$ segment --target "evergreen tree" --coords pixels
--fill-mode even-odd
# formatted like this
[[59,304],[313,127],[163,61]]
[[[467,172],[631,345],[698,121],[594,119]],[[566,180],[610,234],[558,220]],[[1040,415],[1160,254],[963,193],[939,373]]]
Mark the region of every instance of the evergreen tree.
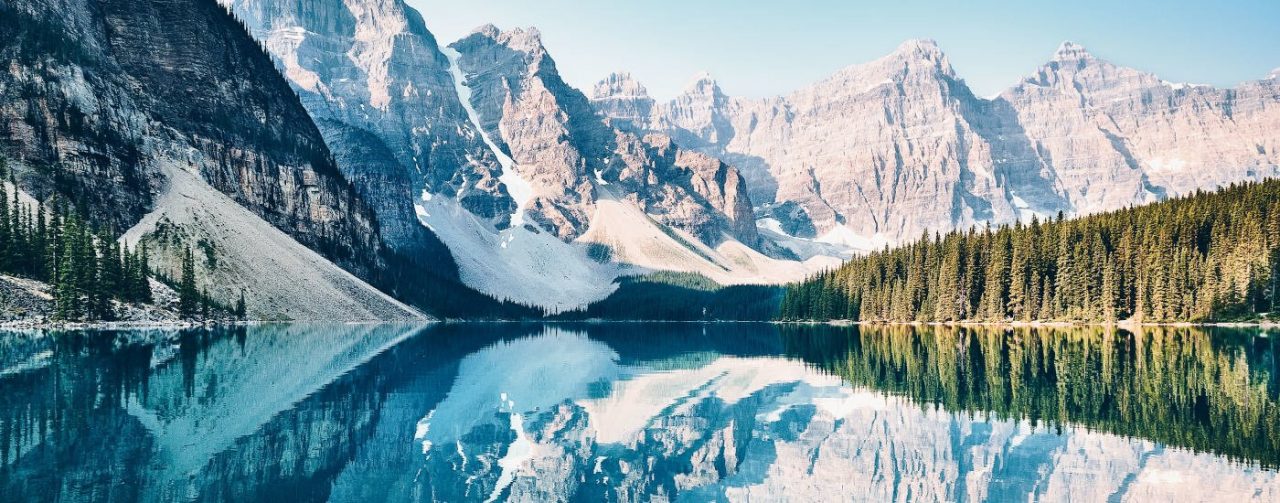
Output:
[[1280,180],[1235,185],[1214,193],[1200,193],[1147,206],[1067,220],[1061,215],[1043,224],[1034,216],[1028,225],[1016,224],[997,229],[958,231],[875,252],[789,288],[784,297],[786,319],[804,320],[856,315],[858,319],[893,321],[997,321],[1005,319],[1071,321],[1191,321],[1256,319],[1275,310],[1280,298]]
[[245,294],[244,290],[241,290],[240,294],[235,306],[234,310],[234,314],[237,320],[245,320],[247,316],[246,307]]
[[192,318],[197,314],[199,307],[199,299],[200,295],[197,289],[194,266],[194,257],[190,248],[186,248],[182,256],[181,273],[178,290],[179,298],[179,314],[184,318]]

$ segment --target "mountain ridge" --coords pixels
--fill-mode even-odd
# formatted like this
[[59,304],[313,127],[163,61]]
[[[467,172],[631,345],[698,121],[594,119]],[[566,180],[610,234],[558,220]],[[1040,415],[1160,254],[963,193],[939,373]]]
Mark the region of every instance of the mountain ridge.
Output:
[[[1151,74],[1108,63],[1070,40],[1060,45],[1045,64],[992,99],[974,96],[935,42],[910,39],[889,54],[868,63],[850,65],[793,92],[770,98],[725,97],[713,80],[690,88],[669,101],[648,105],[649,96],[629,98],[608,85],[597,86],[593,98],[600,112],[636,129],[663,131],[687,146],[736,165],[749,180],[758,216],[771,219],[773,206],[798,203],[804,214],[790,212],[777,218],[813,222],[820,239],[869,250],[931,232],[1051,216],[1061,212],[1080,215],[1154,201],[1228,183],[1280,175],[1274,127],[1280,120],[1280,94],[1271,80],[1250,81],[1230,89],[1167,83]],[[1212,169],[1191,169],[1193,163]],[[628,86],[644,88],[633,79]]]

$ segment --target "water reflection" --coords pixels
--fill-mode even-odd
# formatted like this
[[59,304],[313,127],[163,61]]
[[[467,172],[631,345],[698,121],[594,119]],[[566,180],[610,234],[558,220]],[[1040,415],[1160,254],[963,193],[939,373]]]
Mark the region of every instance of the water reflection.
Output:
[[476,325],[417,326],[282,325],[214,331],[17,333],[0,335],[0,493],[22,501],[212,501],[783,500],[1116,500],[1280,500],[1280,436],[1274,340],[1251,330],[1154,329],[1138,332],[1071,329],[854,328],[752,325]]

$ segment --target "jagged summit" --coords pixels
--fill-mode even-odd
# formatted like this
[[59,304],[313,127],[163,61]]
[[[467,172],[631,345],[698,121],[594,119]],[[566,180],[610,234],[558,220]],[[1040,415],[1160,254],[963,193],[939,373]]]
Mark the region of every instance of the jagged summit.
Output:
[[842,87],[859,92],[864,92],[887,82],[899,82],[912,75],[928,79],[940,76],[954,79],[956,74],[948,58],[935,41],[928,39],[909,39],[901,44],[893,51],[875,60],[846,67],[820,82],[818,86],[828,85]]
[[1276,79],[1280,79],[1280,67],[1278,67],[1270,72],[1267,78],[1268,79],[1274,80]]
[[688,95],[718,95],[723,94],[718,82],[710,72],[704,70],[697,73],[684,88],[683,94]]
[[595,85],[593,92],[593,99],[649,98],[649,94],[646,88],[628,72],[613,72]]
[[487,23],[472,30],[470,34],[479,34],[494,38],[498,36],[502,31],[495,25],[491,23]]
[[916,55],[930,57],[942,57],[943,53],[935,40],[929,39],[908,39],[901,44],[894,50],[892,54],[899,55]]
[[515,50],[531,54],[545,54],[546,50],[542,40],[541,33],[536,27],[518,28],[503,30],[492,24],[486,24],[472,31],[469,37],[478,35],[492,39],[503,45]]
[[687,85],[690,88],[708,84],[714,85],[718,84],[715,78],[709,71],[703,70],[695,74],[689,81]]
[[1095,59],[1093,55],[1090,53],[1081,45],[1071,41],[1063,41],[1055,52],[1053,58],[1054,61],[1075,61],[1091,59]]

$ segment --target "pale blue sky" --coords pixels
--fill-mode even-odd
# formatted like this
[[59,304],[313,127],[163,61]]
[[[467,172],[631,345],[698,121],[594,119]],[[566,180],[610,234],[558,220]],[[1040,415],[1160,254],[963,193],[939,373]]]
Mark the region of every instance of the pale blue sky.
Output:
[[910,38],[936,39],[959,73],[980,96],[995,94],[1046,62],[1060,42],[1072,39],[1103,59],[1159,74],[1164,80],[1227,86],[1263,77],[1280,65],[1280,0],[1188,1],[1073,1],[1045,5],[1037,1],[757,1],[705,0],[594,1],[554,0],[406,0],[419,9],[442,44],[450,43],[486,22],[504,28],[537,26],[567,82],[585,90],[613,70],[629,70],[660,100],[673,96],[700,70],[710,71],[732,95],[765,96],[782,94],[823,77],[843,67],[876,59]]

